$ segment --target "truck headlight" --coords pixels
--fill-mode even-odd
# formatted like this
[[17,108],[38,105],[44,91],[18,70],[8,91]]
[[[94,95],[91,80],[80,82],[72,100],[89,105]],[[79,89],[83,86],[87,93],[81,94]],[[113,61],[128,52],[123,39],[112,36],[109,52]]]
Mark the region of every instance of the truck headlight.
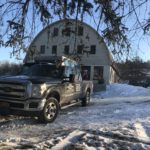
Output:
[[45,91],[46,89],[46,85],[44,84],[40,85],[42,84],[36,84],[32,86],[32,97],[38,97],[38,98],[42,96],[42,95]]

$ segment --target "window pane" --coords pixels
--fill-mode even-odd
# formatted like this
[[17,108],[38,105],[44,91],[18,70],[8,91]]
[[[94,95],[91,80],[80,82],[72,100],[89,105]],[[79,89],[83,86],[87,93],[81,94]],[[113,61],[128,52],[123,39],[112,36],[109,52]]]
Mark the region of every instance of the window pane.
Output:
[[52,47],[52,54],[57,54],[57,46],[55,45],[53,46]]
[[96,45],[91,45],[90,55],[91,54],[96,54]]
[[57,68],[56,66],[52,65],[44,65],[34,64],[36,65],[29,66],[25,68],[24,69],[20,74],[22,75],[35,76],[49,77],[54,78],[59,78],[59,79],[63,77],[64,68],[62,67]]
[[44,54],[45,52],[45,45],[41,45],[40,50],[40,54]]
[[90,76],[91,68],[90,66],[82,66],[81,69],[82,76],[83,80],[90,80]]
[[53,36],[58,36],[58,28],[54,28],[53,32]]
[[82,26],[78,26],[78,35],[81,36],[83,35],[83,27]]
[[77,54],[82,54],[83,52],[83,45],[78,45],[77,48]]
[[69,54],[69,45],[66,45],[64,48],[64,54]]
[[75,71],[75,67],[73,66],[66,66],[65,69],[64,76],[67,77],[68,77],[72,74],[76,74]]
[[66,28],[62,30],[62,35],[69,36],[70,36],[71,30],[71,28],[69,27]]

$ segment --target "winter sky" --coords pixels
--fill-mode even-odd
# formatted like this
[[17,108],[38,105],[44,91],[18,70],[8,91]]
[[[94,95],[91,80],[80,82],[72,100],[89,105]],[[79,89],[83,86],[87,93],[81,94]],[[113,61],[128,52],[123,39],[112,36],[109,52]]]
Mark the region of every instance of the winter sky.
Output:
[[[143,59],[145,61],[146,61],[150,60],[150,36],[148,33],[146,36],[142,36],[143,34],[144,33],[140,30],[137,30],[136,34],[135,32],[134,34],[134,29],[133,32],[127,32],[127,35],[130,41],[132,47],[131,50],[131,58],[132,60],[133,56],[137,56],[136,55]],[[22,62],[22,61],[24,58],[25,54],[21,54],[20,56],[20,60],[16,60],[16,58],[14,57],[10,57],[10,53],[11,53],[13,49],[11,48],[0,47],[0,62],[4,61],[17,62]],[[146,5],[147,6],[143,5],[143,7],[136,13],[139,15],[138,17],[144,20],[147,20],[145,19],[149,18],[148,11],[146,16],[145,9],[150,10],[150,6]],[[127,27],[131,30],[133,29],[136,22],[136,18],[133,14],[133,16],[123,21],[126,22]],[[96,25],[91,17],[86,16],[84,22],[85,22],[90,25],[94,28],[96,29]],[[37,33],[42,30],[42,27],[38,27],[37,32],[36,31],[35,35],[39,34]],[[59,19],[54,18],[53,21],[57,20]],[[98,20],[97,21],[98,23]]]

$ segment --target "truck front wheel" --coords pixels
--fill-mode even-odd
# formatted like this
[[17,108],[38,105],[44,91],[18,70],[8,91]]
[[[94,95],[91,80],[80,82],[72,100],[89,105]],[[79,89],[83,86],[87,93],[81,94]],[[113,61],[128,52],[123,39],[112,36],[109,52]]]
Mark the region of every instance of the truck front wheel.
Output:
[[90,102],[91,95],[90,94],[90,90],[87,90],[85,96],[82,100],[82,105],[83,107],[88,105]]
[[50,98],[46,101],[46,102],[41,114],[39,116],[39,120],[46,123],[50,123],[54,121],[56,118],[58,114],[59,110],[59,104],[57,100],[58,99],[56,99],[52,97]]

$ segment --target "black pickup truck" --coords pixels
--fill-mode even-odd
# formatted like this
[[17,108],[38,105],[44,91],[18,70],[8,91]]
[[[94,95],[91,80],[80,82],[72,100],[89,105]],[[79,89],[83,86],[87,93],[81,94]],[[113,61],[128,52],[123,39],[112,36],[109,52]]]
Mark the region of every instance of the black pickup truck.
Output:
[[56,118],[61,107],[77,102],[81,101],[82,106],[86,106],[90,100],[90,96],[93,90],[93,83],[90,81],[83,81],[80,71],[80,68],[75,61],[65,58],[57,59],[48,62],[46,61],[37,61],[33,63],[28,63],[24,64],[21,72],[16,76],[8,76],[0,77],[0,106],[6,106],[9,108],[10,112],[14,112],[18,114],[24,115],[28,114],[37,116],[42,122],[53,122]]

